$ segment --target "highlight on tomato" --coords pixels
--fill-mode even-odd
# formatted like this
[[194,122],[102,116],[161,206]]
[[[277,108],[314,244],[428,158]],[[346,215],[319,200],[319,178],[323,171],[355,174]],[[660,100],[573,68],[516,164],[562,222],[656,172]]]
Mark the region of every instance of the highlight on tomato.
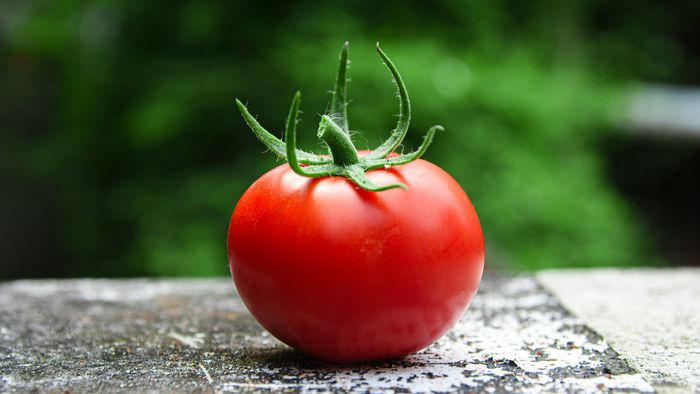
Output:
[[441,126],[431,126],[418,150],[404,154],[394,153],[408,131],[411,112],[409,96],[397,68],[377,44],[376,50],[392,76],[399,98],[398,124],[386,141],[373,151],[358,151],[352,142],[347,111],[347,81],[348,43],[343,47],[329,111],[320,118],[317,135],[328,149],[321,155],[296,148],[296,131],[301,93],[294,94],[286,125],[284,142],[263,128],[240,100],[235,100],[246,123],[263,144],[286,162],[263,175],[249,187],[235,206],[228,232],[228,255],[231,271],[238,293],[255,319],[274,336],[288,345],[310,355],[332,362],[345,363],[404,356],[427,347],[452,327],[467,309],[480,284],[484,262],[484,238],[477,214],[466,193],[449,174],[437,166],[421,158]]

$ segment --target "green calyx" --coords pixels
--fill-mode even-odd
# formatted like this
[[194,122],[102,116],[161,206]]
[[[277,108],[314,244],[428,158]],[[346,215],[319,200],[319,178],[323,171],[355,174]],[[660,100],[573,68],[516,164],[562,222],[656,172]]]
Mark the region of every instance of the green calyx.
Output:
[[244,104],[238,98],[236,102],[246,122],[260,141],[276,154],[288,161],[293,171],[300,175],[310,177],[341,176],[349,178],[358,186],[369,191],[381,191],[396,188],[408,189],[406,185],[399,183],[379,186],[371,182],[365,173],[370,170],[406,164],[419,158],[424,154],[431,143],[435,133],[443,128],[437,125],[430,128],[419,148],[410,153],[388,157],[402,142],[408,130],[410,119],[410,103],[407,91],[395,66],[377,44],[376,48],[377,52],[391,73],[395,85],[398,90],[399,104],[399,112],[397,125],[388,139],[377,148],[364,156],[359,156],[350,136],[347,112],[347,87],[348,43],[346,42],[340,55],[340,61],[329,113],[321,117],[317,135],[329,148],[330,155],[319,155],[303,151],[296,147],[296,131],[301,93],[297,92],[293,99],[287,120],[284,142],[264,129],[250,113]]

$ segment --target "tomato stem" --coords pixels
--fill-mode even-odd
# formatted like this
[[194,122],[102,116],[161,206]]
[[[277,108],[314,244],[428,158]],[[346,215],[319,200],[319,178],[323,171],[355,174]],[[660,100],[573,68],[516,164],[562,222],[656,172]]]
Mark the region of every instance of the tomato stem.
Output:
[[334,164],[341,166],[347,166],[359,163],[357,151],[350,138],[329,116],[323,115],[319,126],[319,130],[317,136],[327,144],[330,149]]
[[365,173],[370,170],[406,164],[418,159],[424,154],[431,143],[436,132],[443,129],[441,125],[430,128],[419,148],[413,152],[388,157],[402,142],[408,130],[411,116],[411,109],[407,90],[397,69],[393,63],[377,44],[376,51],[388,69],[398,93],[399,103],[399,112],[397,124],[390,137],[376,149],[360,158],[350,137],[347,112],[347,85],[348,45],[346,41],[340,55],[340,62],[331,101],[329,113],[322,116],[317,135],[330,149],[331,157],[306,152],[296,148],[296,130],[300,101],[300,92],[296,93],[292,102],[286,125],[284,142],[264,129],[250,113],[241,101],[235,100],[245,121],[260,141],[276,154],[288,161],[290,168],[298,174],[307,177],[342,176],[350,179],[358,186],[364,189],[376,192],[396,188],[408,189],[406,185],[399,183],[379,186],[372,183]]

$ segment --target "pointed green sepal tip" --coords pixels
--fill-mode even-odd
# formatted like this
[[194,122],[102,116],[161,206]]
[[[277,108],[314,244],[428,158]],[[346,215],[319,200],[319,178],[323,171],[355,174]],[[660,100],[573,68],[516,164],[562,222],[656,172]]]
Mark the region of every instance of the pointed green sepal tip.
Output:
[[239,109],[239,111],[240,109],[242,112],[245,107],[243,103],[237,98],[235,98],[235,100],[236,104]]
[[411,109],[408,94],[399,72],[386,54],[381,50],[379,42],[376,42],[376,50],[390,73],[399,97],[399,118],[397,124],[390,137],[376,149],[360,158],[351,139],[348,127],[347,104],[347,55],[349,44],[346,40],[342,48],[335,87],[332,97],[329,114],[321,116],[317,136],[328,145],[331,157],[306,152],[296,147],[296,137],[301,91],[295,92],[287,119],[285,130],[285,142],[274,136],[262,127],[239,99],[234,99],[246,123],[258,138],[271,150],[279,156],[287,160],[291,168],[299,175],[310,177],[341,176],[349,178],[360,188],[375,192],[399,188],[408,191],[408,186],[402,183],[383,185],[376,185],[367,177],[366,172],[373,169],[384,169],[409,163],[421,157],[425,152],[432,141],[435,132],[445,130],[442,126],[437,125],[430,128],[418,150],[410,153],[388,157],[401,144],[407,132],[411,116]]

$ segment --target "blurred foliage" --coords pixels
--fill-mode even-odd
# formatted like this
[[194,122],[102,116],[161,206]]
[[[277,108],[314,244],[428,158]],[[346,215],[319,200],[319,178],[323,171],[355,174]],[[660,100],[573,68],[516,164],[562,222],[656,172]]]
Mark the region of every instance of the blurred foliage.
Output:
[[683,56],[682,39],[699,14],[695,3],[641,5],[633,0],[610,2],[600,0],[511,2],[506,1],[382,2],[257,2],[82,0],[6,0],[1,7],[0,148],[0,177],[8,187],[1,200],[4,255],[17,266],[33,266],[35,271],[5,269],[0,275],[68,276],[81,275],[209,275],[227,273],[225,237],[231,210],[247,186],[276,163],[245,126],[232,100],[241,97],[269,130],[281,130],[294,90],[302,90],[304,115],[299,138],[307,150],[318,146],[313,131],[328,102],[341,44],[351,42],[350,127],[362,133],[357,145],[374,146],[394,127],[397,104],[389,75],[372,49],[377,39],[401,71],[412,99],[414,117],[406,147],[415,147],[430,124],[445,125],[426,157],[448,171],[465,187],[478,211],[488,240],[488,263],[525,269],[567,266],[636,265],[652,263],[655,255],[629,207],[608,183],[599,144],[614,129],[618,105],[630,82],[638,79],[667,80],[692,73],[698,59]]

